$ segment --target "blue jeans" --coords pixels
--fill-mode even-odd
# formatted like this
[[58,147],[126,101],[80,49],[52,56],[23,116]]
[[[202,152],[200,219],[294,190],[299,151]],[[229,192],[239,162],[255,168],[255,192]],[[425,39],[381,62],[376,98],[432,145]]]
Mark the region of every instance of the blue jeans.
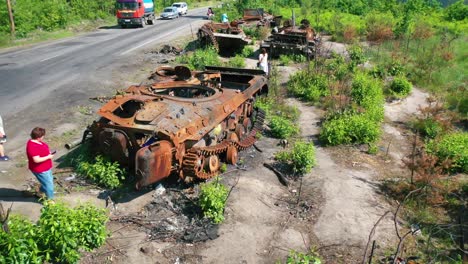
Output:
[[40,191],[44,193],[47,197],[49,199],[53,199],[54,197],[54,185],[53,180],[52,169],[49,170],[44,172],[39,173],[33,172],[33,173],[41,184]]

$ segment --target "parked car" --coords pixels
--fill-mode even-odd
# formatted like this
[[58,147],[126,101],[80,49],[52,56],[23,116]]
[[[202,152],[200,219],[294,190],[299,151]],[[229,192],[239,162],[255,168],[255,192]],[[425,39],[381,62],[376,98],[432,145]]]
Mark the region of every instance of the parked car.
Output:
[[186,15],[188,10],[188,6],[186,2],[176,2],[175,4],[174,2],[172,6],[177,8],[179,13],[179,15]]
[[164,9],[160,16],[162,20],[163,19],[172,19],[177,18],[179,17],[179,13],[177,8],[172,6],[170,7],[168,7],[164,8]]

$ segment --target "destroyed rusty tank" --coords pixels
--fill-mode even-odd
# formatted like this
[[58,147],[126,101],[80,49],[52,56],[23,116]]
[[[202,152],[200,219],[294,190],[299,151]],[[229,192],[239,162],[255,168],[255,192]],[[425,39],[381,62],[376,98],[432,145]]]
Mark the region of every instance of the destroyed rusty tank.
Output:
[[101,118],[88,127],[84,137],[91,135],[93,144],[100,152],[123,165],[135,170],[137,189],[159,181],[171,175],[177,175],[187,182],[197,179],[207,179],[218,174],[221,160],[234,165],[238,158],[238,152],[252,146],[256,140],[256,135],[262,128],[264,113],[254,108],[255,99],[268,91],[268,83],[263,71],[255,70],[215,67],[207,67],[205,71],[191,71],[182,65],[174,68],[166,67],[157,69],[153,75],[157,81],[148,85],[131,86],[123,93],[109,100],[98,112]]

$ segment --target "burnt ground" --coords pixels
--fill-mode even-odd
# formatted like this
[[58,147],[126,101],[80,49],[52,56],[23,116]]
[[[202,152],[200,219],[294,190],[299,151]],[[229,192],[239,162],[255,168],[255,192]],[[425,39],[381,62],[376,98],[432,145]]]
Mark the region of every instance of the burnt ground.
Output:
[[[290,186],[286,187],[281,184],[274,172],[265,167],[263,163],[274,163],[273,154],[282,149],[277,140],[265,136],[256,143],[261,152],[251,148],[241,153],[241,160],[237,166],[228,166],[228,172],[222,175],[222,181],[231,189],[225,212],[226,221],[217,227],[202,219],[199,210],[195,205],[199,185],[185,186],[173,181],[162,182],[163,188],[155,186],[142,192],[136,192],[129,188],[113,195],[113,201],[106,200],[110,193],[76,180],[73,184],[65,180],[72,173],[66,172],[56,175],[65,187],[58,187],[58,198],[73,204],[82,201],[90,201],[100,206],[109,208],[111,220],[109,224],[110,236],[105,246],[91,253],[85,253],[81,263],[271,263],[285,259],[290,249],[306,252],[312,247],[321,255],[325,263],[357,263],[361,261],[369,233],[377,219],[387,211],[396,208],[379,191],[380,180],[389,177],[404,177],[406,172],[401,166],[401,158],[409,153],[411,137],[403,123],[416,111],[415,105],[424,103],[425,94],[416,89],[409,98],[402,101],[386,105],[386,119],[383,136],[376,155],[367,154],[365,146],[349,146],[326,148],[316,145],[317,166],[308,174],[297,180],[290,180]],[[171,62],[176,56],[156,54],[157,47],[137,57],[133,62],[120,65],[112,73],[112,83],[106,83],[108,95],[117,87],[124,87],[144,80],[159,63]],[[17,197],[26,187],[21,186],[31,178],[23,161],[17,160],[15,166],[1,175],[15,180],[9,185],[10,197],[5,200],[14,202],[13,211],[29,216],[33,220],[37,219],[41,205],[32,197]],[[80,108],[66,109],[70,122],[54,124],[52,146],[58,148],[64,140],[79,137],[79,131],[95,117],[88,114],[98,108],[101,103],[90,101],[81,103]],[[307,140],[315,140],[319,131],[319,121],[323,114],[321,110],[289,98],[288,103],[296,105],[301,112],[299,123],[302,131],[301,137]],[[377,228],[374,236],[380,253],[396,245],[392,219],[387,216]],[[299,67],[281,67],[283,81]],[[256,60],[249,60],[248,65],[253,68]],[[64,133],[72,134],[66,139]],[[132,71],[131,77],[125,74]]]

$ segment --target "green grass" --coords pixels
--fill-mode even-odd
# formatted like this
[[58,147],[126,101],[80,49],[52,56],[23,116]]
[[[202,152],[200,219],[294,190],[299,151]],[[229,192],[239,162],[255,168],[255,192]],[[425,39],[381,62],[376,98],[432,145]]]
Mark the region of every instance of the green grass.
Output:
[[456,111],[466,118],[468,111],[468,93],[466,89],[468,81],[468,76],[465,71],[468,67],[468,37],[463,35],[452,41],[444,46],[440,35],[420,42],[411,39],[408,46],[406,41],[400,41],[394,40],[383,43],[380,47],[376,46],[367,51],[372,61],[376,65],[381,65],[388,68],[391,61],[397,61],[404,62],[404,74],[407,75],[409,80],[418,87],[430,92],[446,102],[449,108]]
[[87,21],[83,21],[69,26],[65,29],[58,30],[51,32],[39,30],[29,33],[26,37],[22,38],[18,38],[12,39],[10,35],[5,33],[0,33],[0,48],[6,48],[13,47],[26,46],[47,41],[56,40],[71,37],[77,35],[81,33],[93,31],[102,26],[112,26],[116,24],[114,16],[104,19],[106,20]]

